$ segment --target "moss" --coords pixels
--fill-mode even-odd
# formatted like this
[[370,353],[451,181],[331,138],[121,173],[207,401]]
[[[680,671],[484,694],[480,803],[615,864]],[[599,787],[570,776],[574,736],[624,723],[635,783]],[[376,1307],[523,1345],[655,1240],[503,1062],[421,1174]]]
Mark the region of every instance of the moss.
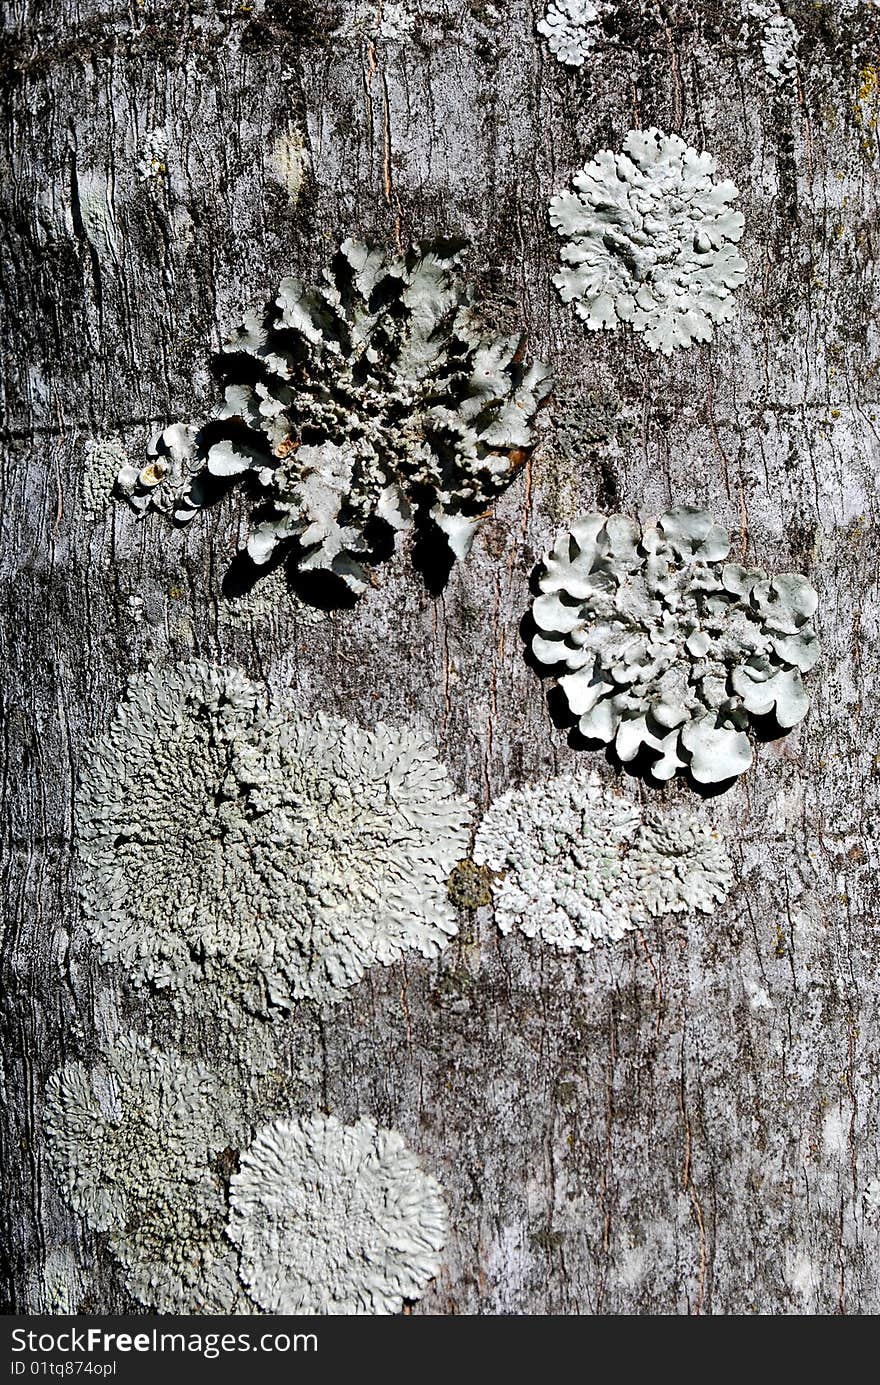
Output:
[[447,889],[449,897],[455,907],[465,911],[473,911],[490,905],[492,901],[491,885],[493,874],[486,865],[478,865],[471,860],[467,859],[458,863],[450,874],[447,883]]

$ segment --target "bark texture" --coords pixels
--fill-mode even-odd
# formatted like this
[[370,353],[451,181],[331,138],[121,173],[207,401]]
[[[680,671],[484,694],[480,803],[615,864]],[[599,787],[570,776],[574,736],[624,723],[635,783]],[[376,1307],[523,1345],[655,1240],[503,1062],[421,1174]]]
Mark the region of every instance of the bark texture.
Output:
[[[564,519],[598,506],[654,516],[672,504],[701,504],[729,527],[750,563],[807,573],[819,590],[824,661],[811,679],[812,711],[787,739],[762,746],[751,773],[703,809],[728,837],[740,877],[732,899],[713,918],[659,924],[578,959],[499,933],[487,907],[468,917],[441,960],[375,968],[335,1011],[303,1007],[275,1033],[289,1110],[370,1116],[402,1133],[447,1191],[452,1227],[441,1275],[412,1311],[445,1314],[875,1313],[880,1309],[880,1103],[877,858],[878,514],[880,319],[878,296],[878,11],[871,5],[786,3],[801,35],[797,77],[774,84],[736,2],[671,5],[627,18],[580,72],[565,70],[534,32],[538,3],[447,0],[413,5],[423,20],[407,43],[341,43],[329,36],[340,7],[322,3],[100,5],[97,0],[11,0],[2,56],[3,495],[0,530],[2,713],[2,1300],[8,1311],[137,1312],[106,1249],[69,1209],[46,1162],[41,1107],[46,1079],[66,1057],[90,1058],[127,1026],[210,1062],[222,1040],[209,1020],[177,1020],[160,995],[144,1000],[96,958],[79,929],[71,853],[72,801],[85,743],[105,728],[131,671],[193,656],[238,664],[306,709],[412,727],[436,738],[457,786],[482,807],[511,785],[555,773],[577,757],[549,715],[545,687],[525,660],[520,630],[532,567]],[[207,368],[211,349],[291,271],[313,277],[345,234],[392,244],[439,233],[465,233],[472,242],[468,271],[501,320],[528,326],[531,353],[552,363],[558,383],[538,450],[441,591],[432,592],[403,552],[356,607],[310,625],[287,611],[264,623],[227,621],[218,585],[246,527],[244,502],[231,497],[180,531],[114,502],[93,520],[81,509],[84,442],[114,436],[137,458],[153,425],[206,417],[217,397]],[[626,331],[588,335],[550,285],[557,252],[547,200],[598,147],[616,148],[632,124],[659,125],[710,151],[741,190],[749,279],[714,344],[661,359]],[[167,132],[162,172],[149,169],[149,134]],[[686,785],[643,792],[701,807]],[[297,137],[310,157],[297,190]]]

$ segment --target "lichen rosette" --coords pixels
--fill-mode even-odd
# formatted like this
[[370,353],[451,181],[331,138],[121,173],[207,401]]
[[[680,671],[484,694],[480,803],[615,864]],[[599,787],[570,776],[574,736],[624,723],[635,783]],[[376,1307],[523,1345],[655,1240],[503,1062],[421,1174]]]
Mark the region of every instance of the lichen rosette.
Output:
[[718,784],[742,774],[754,760],[747,729],[758,719],[769,718],[779,731],[787,732],[804,717],[810,702],[802,680],[819,659],[819,642],[812,622],[819,602],[807,578],[790,572],[770,577],[765,571],[729,562],[730,537],[705,511],[681,506],[644,528],[624,515],[589,514],[561,534],[539,568],[539,594],[532,607],[534,621],[533,654],[542,665],[559,673],[559,686],[583,736],[613,746],[621,761],[632,762],[644,749],[653,755],[652,776],[664,781],[684,769],[700,784]]
[[138,474],[130,467],[119,482],[137,508],[169,509],[178,519],[190,519],[216,484],[233,484],[249,476],[260,497],[246,550],[255,564],[265,565],[282,545],[301,570],[332,573],[357,594],[367,587],[370,567],[383,557],[398,535],[424,521],[438,526],[455,558],[465,557],[481,518],[517,473],[533,443],[532,420],[550,385],[545,367],[522,361],[522,336],[496,337],[477,316],[471,292],[457,274],[464,245],[449,241],[426,243],[398,256],[347,240],[316,287],[285,278],[269,311],[249,317],[218,356],[217,369],[226,391],[219,414],[200,431],[176,425],[155,440],[151,462]]
[[731,181],[717,179],[713,156],[692,148],[679,137],[653,128],[631,131],[624,140],[621,154],[603,149],[574,176],[574,191],[560,193],[550,201],[550,221],[562,240],[562,267],[553,280],[564,302],[571,304],[590,330],[612,329],[628,323],[652,349],[671,356],[673,349],[712,340],[715,325],[728,321],[734,313],[733,292],[744,282],[748,266],[736,248],[743,235],[744,217],[731,206],[739,192]]

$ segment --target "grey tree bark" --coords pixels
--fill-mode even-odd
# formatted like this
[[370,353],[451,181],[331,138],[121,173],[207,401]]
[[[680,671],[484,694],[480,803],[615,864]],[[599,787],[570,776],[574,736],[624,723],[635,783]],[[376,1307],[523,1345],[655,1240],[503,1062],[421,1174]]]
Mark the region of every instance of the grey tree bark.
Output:
[[[878,611],[878,12],[871,4],[787,2],[801,37],[797,74],[774,84],[736,0],[629,11],[580,72],[565,70],[534,31],[538,1],[430,0],[406,43],[334,40],[339,5],[11,0],[3,37],[2,260],[4,281],[2,579],[2,1236],[6,1311],[138,1312],[109,1253],[68,1207],[46,1161],[41,1100],[48,1075],[67,1057],[91,1058],[123,1026],[211,1062],[217,1034],[131,992],[79,934],[71,848],[75,780],[87,740],[105,728],[131,671],[193,656],[239,665],[308,710],[411,727],[436,737],[456,784],[482,807],[511,785],[553,774],[578,756],[549,718],[544,686],[524,661],[520,629],[532,567],[564,519],[598,506],[651,516],[678,502],[710,508],[752,563],[808,573],[819,590],[823,655],[807,720],[785,740],[762,746],[750,774],[705,809],[729,839],[740,878],[730,902],[713,917],[655,925],[577,959],[497,932],[490,908],[466,916],[442,959],[375,968],[334,1012],[301,1008],[276,1033],[292,1109],[371,1116],[399,1130],[446,1189],[453,1228],[440,1275],[413,1312],[484,1314],[871,1313],[880,1310],[880,1092],[876,859]],[[440,594],[430,594],[404,551],[357,606],[312,626],[287,610],[260,624],[225,619],[218,581],[245,533],[246,507],[233,496],[180,531],[111,503],[94,519],[82,509],[85,441],[116,437],[135,459],[155,424],[208,416],[216,396],[207,368],[212,348],[292,270],[312,278],[346,233],[388,244],[453,231],[470,237],[469,273],[500,317],[528,325],[530,352],[552,363],[558,383],[535,455]],[[619,144],[632,124],[661,126],[710,151],[741,190],[749,279],[713,345],[658,358],[629,332],[587,334],[550,285],[557,252],[547,202],[594,151]],[[643,792],[700,806],[687,786]]]

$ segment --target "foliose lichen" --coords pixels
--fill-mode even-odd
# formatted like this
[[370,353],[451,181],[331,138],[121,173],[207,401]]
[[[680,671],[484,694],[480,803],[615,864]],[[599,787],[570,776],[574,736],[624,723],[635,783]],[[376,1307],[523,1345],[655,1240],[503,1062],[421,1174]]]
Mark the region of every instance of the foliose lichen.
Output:
[[575,67],[581,67],[595,46],[603,37],[602,20],[605,15],[613,12],[616,6],[610,3],[594,3],[590,0],[548,0],[544,14],[537,24],[538,31],[547,38],[549,48],[561,63]]
[[484,510],[512,480],[532,444],[532,417],[550,386],[544,366],[521,363],[521,336],[490,337],[474,312],[470,290],[456,277],[464,245],[453,241],[433,242],[396,256],[346,240],[318,287],[308,288],[294,278],[284,279],[275,303],[265,315],[251,317],[221,352],[216,366],[225,384],[225,403],[217,418],[200,432],[180,425],[159,435],[148,466],[120,474],[119,483],[138,509],[154,507],[186,521],[205,500],[210,482],[249,475],[259,486],[265,519],[252,530],[246,549],[255,564],[266,564],[280,544],[289,546],[301,570],[331,571],[357,593],[369,582],[366,566],[379,560],[398,533],[430,520],[441,530],[454,556],[465,557]]
[[155,1050],[139,1036],[125,1035],[110,1046],[94,1069],[73,1061],[52,1076],[47,1084],[45,1119],[50,1160],[71,1204],[95,1231],[106,1233],[109,1247],[124,1269],[126,1287],[141,1303],[167,1313],[214,1313],[247,1311],[237,1273],[237,1255],[224,1234],[227,1217],[226,1186],[216,1167],[216,1156],[238,1137],[228,1093],[221,1094],[217,1076],[201,1065]]
[[716,181],[715,159],[688,146],[682,139],[653,128],[631,131],[624,140],[622,154],[603,149],[573,177],[575,191],[557,195],[550,201],[550,221],[564,242],[561,252],[563,267],[553,280],[564,302],[571,303],[591,331],[612,328],[626,322],[643,335],[649,347],[670,356],[673,349],[712,340],[715,326],[733,316],[732,292],[745,280],[747,265],[735,248],[743,234],[744,218],[730,207],[739,192],[731,181]]
[[505,935],[517,929],[530,938],[537,937],[565,951],[590,950],[596,942],[614,942],[653,916],[697,910],[709,913],[727,896],[734,877],[725,846],[707,825],[672,809],[647,811],[590,771],[579,769],[544,783],[510,790],[491,805],[476,834],[473,859],[494,871],[492,888],[497,925]]
[[191,995],[203,981],[213,986],[217,1003],[238,1004],[258,1013],[305,998],[334,1001],[373,964],[390,964],[410,948],[432,958],[457,931],[446,878],[467,847],[469,804],[456,795],[434,748],[418,735],[379,725],[371,732],[322,715],[304,717],[273,703],[239,671],[195,663],[134,677],[108,731],[94,746],[81,776],[76,815],[84,926],[106,960],[123,965],[133,980]]
[[650,769],[654,778],[667,779],[683,769],[701,784],[721,783],[746,771],[754,759],[747,731],[753,718],[770,717],[782,733],[802,719],[810,703],[801,677],[816,665],[820,650],[813,622],[818,595],[805,577],[789,573],[772,576],[760,569],[727,562],[731,540],[704,510],[681,506],[644,528],[625,515],[589,514],[561,533],[539,569],[540,594],[531,608],[537,631],[532,640],[533,655],[547,668],[567,670],[558,678],[560,687],[583,736],[613,745],[620,760],[630,762],[645,748],[657,756]]
[[764,68],[774,83],[781,84],[793,78],[797,70],[797,52],[800,36],[793,22],[773,0],[753,0],[745,6],[747,17],[760,25],[760,47]]
[[360,39],[379,39],[390,43],[403,42],[410,38],[415,28],[415,18],[409,5],[398,0],[351,0],[347,0],[342,20],[334,32],[334,36],[343,40]]
[[424,1171],[399,1134],[382,1128],[366,1118],[348,1127],[332,1116],[317,1116],[302,1121],[278,1122],[263,1129],[241,1157],[240,1168],[231,1180],[229,1237],[241,1250],[241,1277],[254,1301],[269,1312],[290,1314],[385,1315],[400,1312],[405,1301],[417,1300],[440,1268],[440,1256],[447,1234],[447,1217],[440,1186]]

